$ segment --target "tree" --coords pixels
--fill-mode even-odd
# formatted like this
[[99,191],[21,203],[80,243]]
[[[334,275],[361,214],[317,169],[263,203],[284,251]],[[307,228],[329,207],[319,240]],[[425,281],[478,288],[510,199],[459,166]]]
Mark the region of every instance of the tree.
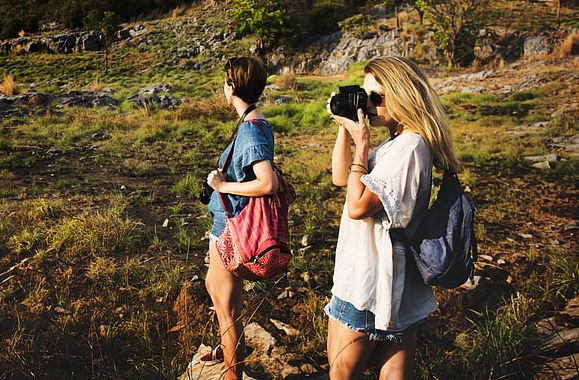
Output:
[[99,24],[100,29],[104,36],[105,42],[104,58],[105,62],[105,73],[109,72],[108,71],[109,55],[110,47],[111,45],[120,22],[120,20],[117,14],[113,12],[109,11],[105,11],[101,20]]
[[479,31],[485,24],[485,11],[489,5],[489,0],[417,0],[415,6],[423,11],[429,21],[433,24],[435,31],[435,38],[439,47],[446,55],[449,67],[451,67],[458,63],[467,64],[474,58],[473,51],[477,36]]
[[274,41],[288,33],[289,29],[287,25],[287,20],[284,7],[283,9],[275,2],[271,0],[232,0],[233,6],[232,11],[233,17],[239,24],[239,32],[246,34],[253,34],[258,38],[259,50],[263,52],[265,48],[270,46]]
[[384,2],[387,7],[393,7],[394,9],[396,20],[396,27],[399,32],[402,28],[399,15],[399,9],[403,6],[404,0],[387,0]]

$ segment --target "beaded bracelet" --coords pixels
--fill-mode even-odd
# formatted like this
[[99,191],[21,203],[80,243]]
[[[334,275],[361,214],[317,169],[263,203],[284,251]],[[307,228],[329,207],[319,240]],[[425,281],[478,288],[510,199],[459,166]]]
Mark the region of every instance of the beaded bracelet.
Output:
[[364,169],[366,175],[368,172],[368,168],[367,168],[363,165],[362,164],[352,163],[349,167],[350,171],[352,171],[352,166],[355,166],[360,167]]

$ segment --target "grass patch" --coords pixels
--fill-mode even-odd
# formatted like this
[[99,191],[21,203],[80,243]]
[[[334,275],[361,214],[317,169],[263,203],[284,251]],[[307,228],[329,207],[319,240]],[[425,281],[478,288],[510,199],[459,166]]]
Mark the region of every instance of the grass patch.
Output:
[[181,196],[190,198],[195,197],[198,195],[201,189],[201,185],[202,179],[200,180],[192,175],[188,174],[174,185],[173,190],[176,194]]
[[477,319],[472,321],[472,331],[464,337],[463,346],[467,360],[465,366],[468,372],[486,378],[497,376],[518,376],[529,377],[534,371],[534,362],[528,359],[536,354],[539,340],[532,321],[537,306],[533,300],[521,294],[516,294],[509,299],[495,312],[487,311],[478,315]]

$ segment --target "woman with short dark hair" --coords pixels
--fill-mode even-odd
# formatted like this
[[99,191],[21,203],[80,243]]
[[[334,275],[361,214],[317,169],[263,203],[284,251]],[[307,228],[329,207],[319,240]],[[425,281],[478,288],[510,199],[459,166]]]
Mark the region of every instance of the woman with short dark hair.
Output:
[[[273,169],[274,142],[272,128],[255,104],[265,88],[267,76],[266,70],[259,59],[251,57],[241,57],[228,60],[225,66],[224,94],[228,104],[234,108],[240,117],[238,127],[234,133],[235,141],[230,162],[224,173],[221,169],[212,170],[207,177],[207,184],[214,189],[208,205],[209,211],[213,221],[209,243],[210,261],[205,283],[216,311],[221,337],[221,345],[204,360],[223,359],[226,367],[225,380],[241,379],[243,366],[244,348],[243,327],[241,321],[242,297],[242,278],[238,277],[226,269],[216,249],[215,242],[225,229],[226,216],[218,196],[218,192],[226,195],[225,199],[229,202],[232,216],[238,215],[248,203],[250,197],[274,194],[278,186],[277,177]],[[222,167],[232,147],[232,140],[220,156],[219,167]]]

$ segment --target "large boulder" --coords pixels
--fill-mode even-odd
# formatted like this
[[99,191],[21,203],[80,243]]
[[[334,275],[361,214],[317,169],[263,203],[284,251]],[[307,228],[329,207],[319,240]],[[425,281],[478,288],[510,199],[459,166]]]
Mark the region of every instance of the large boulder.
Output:
[[352,63],[370,59],[374,57],[394,55],[399,56],[409,56],[410,48],[413,39],[403,39],[398,31],[388,31],[368,39],[359,39],[347,33],[343,34],[338,44],[325,61],[320,65],[319,70],[320,74],[336,74],[342,72]]
[[550,54],[554,50],[557,45],[557,39],[553,35],[545,33],[541,34],[527,37],[524,41],[523,48],[523,56],[528,57],[537,56]]
[[88,51],[99,51],[104,49],[105,45],[105,41],[104,34],[99,32],[91,31],[81,36],[80,41],[81,47],[80,45],[81,50]]
[[360,39],[353,36],[349,33],[336,32],[332,34],[307,39],[293,54],[278,50],[271,54],[268,58],[270,68],[279,71],[284,67],[288,67],[298,74],[309,73],[317,73],[325,75],[341,74],[350,64],[380,56],[391,55],[410,56],[415,44],[413,36],[402,37],[398,31],[385,31],[366,39]]

